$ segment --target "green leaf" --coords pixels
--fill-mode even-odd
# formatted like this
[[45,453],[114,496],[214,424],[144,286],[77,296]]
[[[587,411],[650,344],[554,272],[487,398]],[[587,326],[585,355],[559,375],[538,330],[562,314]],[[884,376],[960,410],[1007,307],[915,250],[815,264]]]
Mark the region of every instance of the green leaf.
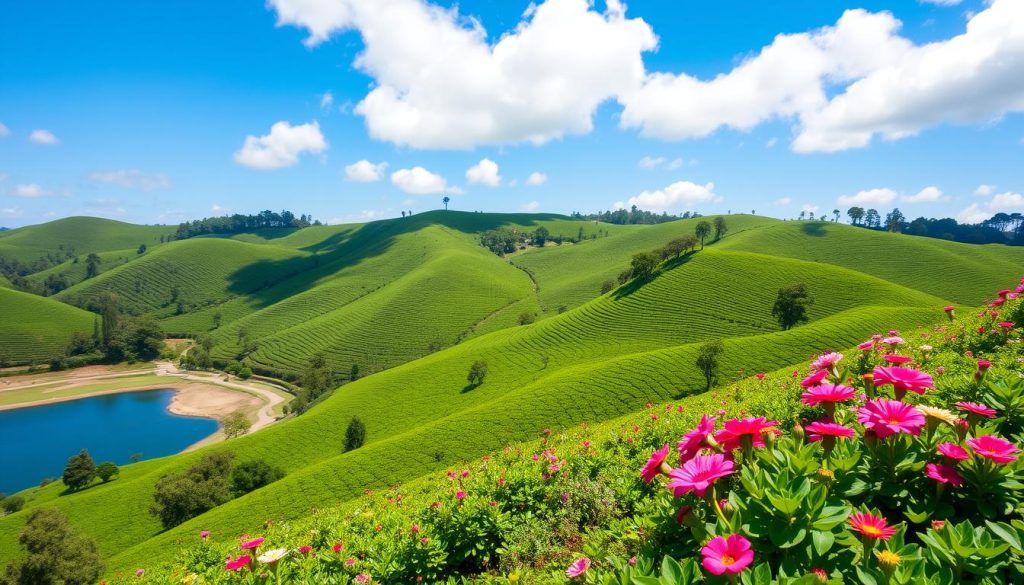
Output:
[[671,557],[666,555],[663,559],[661,570],[661,580],[664,585],[681,585],[682,581],[682,569],[678,562]]
[[818,556],[824,556],[832,547],[835,541],[835,537],[833,533],[819,530],[813,530],[811,533],[814,549]]
[[1004,523],[998,523],[986,520],[986,526],[995,534],[1004,541],[1009,544],[1018,551],[1023,550],[1020,538],[1016,530],[1012,527]]
[[630,579],[633,585],[662,585],[658,578],[647,576],[634,576]]
[[879,579],[877,573],[869,569],[864,569],[859,566],[855,566],[856,572],[860,581],[864,585],[879,585],[885,581]]

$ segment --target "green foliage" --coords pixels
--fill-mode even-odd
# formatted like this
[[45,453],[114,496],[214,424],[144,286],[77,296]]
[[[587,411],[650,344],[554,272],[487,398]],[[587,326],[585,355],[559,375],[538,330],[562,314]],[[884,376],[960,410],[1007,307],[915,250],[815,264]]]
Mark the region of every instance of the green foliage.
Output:
[[220,422],[221,428],[227,438],[229,439],[241,436],[248,432],[251,424],[246,415],[240,411],[235,411],[222,418]]
[[353,416],[346,430],[345,437],[344,452],[348,452],[362,447],[365,442],[366,434],[366,426],[358,416]]
[[8,565],[0,580],[3,585],[91,585],[97,581],[104,567],[95,543],[92,539],[80,534],[68,524],[66,517],[60,511],[50,508],[41,508],[30,511],[25,526],[17,539],[27,554],[24,558]]
[[119,469],[117,465],[108,461],[99,464],[96,468],[96,474],[104,484],[106,483],[118,475]]
[[467,376],[467,380],[470,385],[477,386],[483,384],[488,373],[488,365],[486,361],[478,360],[471,365]]
[[207,454],[198,462],[183,472],[166,475],[157,481],[150,511],[153,515],[158,517],[165,528],[170,528],[226,502],[231,499],[230,477],[233,454],[225,452]]
[[2,510],[8,514],[12,514],[21,510],[25,503],[25,497],[15,494],[1,498],[0,499],[0,510]]
[[80,453],[68,459],[63,472],[63,482],[70,490],[74,491],[82,489],[92,483],[96,476],[97,471],[96,464],[86,449],[82,449]]
[[706,390],[710,390],[717,381],[719,376],[720,361],[721,357],[725,350],[724,345],[721,340],[716,339],[705,343],[700,346],[695,363],[698,368],[704,377],[706,384]]
[[232,491],[236,497],[243,495],[265,486],[284,477],[284,471],[261,460],[254,460],[238,463],[231,472],[231,485]]
[[724,217],[720,216],[716,216],[713,221],[714,233],[714,239],[719,240],[728,230]]
[[630,266],[630,272],[631,278],[641,281],[649,280],[653,275],[654,271],[659,263],[659,259],[657,255],[651,252],[641,252],[633,256]]
[[711,233],[712,228],[710,223],[706,221],[702,220],[697,223],[695,230],[695,237],[700,241],[702,250],[704,247],[704,243],[706,239]]
[[120,319],[114,331],[106,348],[107,357],[114,361],[146,361],[154,359],[159,356],[164,347],[165,334],[158,323],[154,319],[129,317]]
[[799,283],[779,289],[776,299],[771,311],[772,315],[783,329],[787,330],[800,323],[806,322],[810,319],[807,314],[809,308],[815,301],[805,284]]

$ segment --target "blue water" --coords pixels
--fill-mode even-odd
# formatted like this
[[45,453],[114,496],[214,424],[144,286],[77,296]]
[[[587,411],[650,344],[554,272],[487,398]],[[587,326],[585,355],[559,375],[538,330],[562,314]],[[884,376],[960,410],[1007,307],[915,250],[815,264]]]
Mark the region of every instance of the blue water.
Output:
[[166,410],[174,394],[173,390],[163,389],[106,395],[47,405],[0,412],[0,492],[10,493],[36,485],[45,477],[60,478],[67,459],[85,447],[96,462],[111,461],[119,465],[130,463],[133,454],[139,453],[144,460],[176,453],[216,431],[218,423],[214,420],[173,415]]

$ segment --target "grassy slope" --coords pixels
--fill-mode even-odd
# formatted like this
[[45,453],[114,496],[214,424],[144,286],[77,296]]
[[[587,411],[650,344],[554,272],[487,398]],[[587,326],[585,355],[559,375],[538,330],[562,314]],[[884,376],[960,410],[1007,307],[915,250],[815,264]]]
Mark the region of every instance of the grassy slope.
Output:
[[146,244],[149,248],[159,244],[161,235],[169,235],[175,232],[176,226],[142,226],[105,219],[89,217],[71,217],[31,226],[0,232],[0,254],[24,262],[31,262],[57,250],[61,245],[83,257],[90,253],[116,250],[137,249],[140,244]]
[[[154,547],[203,523],[240,527],[254,521],[251,510],[296,517],[315,505],[351,497],[366,487],[429,471],[451,458],[480,454],[510,440],[525,439],[546,423],[565,425],[612,417],[637,408],[646,401],[700,391],[699,377],[692,364],[697,341],[711,332],[747,336],[729,340],[724,371],[772,369],[802,360],[813,346],[847,347],[889,322],[912,325],[934,316],[943,301],[846,270],[792,260],[777,261],[749,254],[718,252],[710,248],[628,295],[608,295],[575,310],[530,326],[493,333],[349,385],[308,414],[220,448],[231,448],[243,459],[260,457],[288,469],[289,477],[263,492],[228,505],[125,554],[150,554]],[[117,488],[96,488],[54,501],[99,539],[106,552],[122,550],[155,534],[158,526],[145,512],[158,475],[194,460],[191,454],[148,464],[140,474],[130,467]],[[774,285],[786,282],[798,273],[826,286],[854,291],[819,304],[817,316],[832,315],[806,327],[761,335],[768,324],[753,326],[751,315],[768,307]],[[369,428],[368,446],[352,454],[339,455],[345,423],[357,413]],[[486,358],[492,370],[485,385],[467,389],[464,376],[470,362]],[[744,279],[722,279],[720,275],[745,271],[761,275],[761,288]],[[0,521],[0,544],[13,537],[17,521]],[[54,499],[58,486],[39,491],[36,503]],[[733,323],[711,317],[725,308],[737,316]],[[638,315],[642,306],[657,306],[648,316]],[[865,307],[872,303],[896,308]]]
[[[86,263],[83,256],[79,256],[78,261],[69,260],[45,270],[32,274],[26,278],[31,282],[42,284],[50,275],[62,276],[70,286],[85,280],[86,272]],[[97,254],[101,260],[97,270],[99,274],[110,270],[142,256],[137,253],[137,248],[131,249],[104,251]]]
[[59,302],[55,300],[0,287],[0,355],[11,364],[40,363],[62,353],[67,346],[73,333],[78,331],[89,335],[93,332],[94,314]]

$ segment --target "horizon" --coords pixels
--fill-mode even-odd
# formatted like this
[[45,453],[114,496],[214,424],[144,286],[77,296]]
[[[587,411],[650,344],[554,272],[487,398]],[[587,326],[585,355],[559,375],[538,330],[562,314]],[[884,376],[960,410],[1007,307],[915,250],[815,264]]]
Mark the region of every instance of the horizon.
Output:
[[[1012,0],[871,1],[815,4],[685,6],[680,12],[654,3],[570,0],[506,3],[403,0],[395,5],[423,37],[380,26],[376,10],[351,0],[273,0],[267,3],[178,3],[172,6],[38,2],[16,6],[0,26],[0,50],[12,57],[0,65],[6,91],[0,98],[0,226],[19,227],[67,216],[92,215],[134,223],[167,224],[253,209],[299,207],[330,224],[359,222],[425,210],[433,196],[452,195],[453,206],[507,212],[587,213],[635,204],[653,212],[718,214],[741,208],[778,219],[858,205],[974,224],[998,212],[1024,212],[1019,162],[1024,143],[1020,103],[1024,85],[1012,64],[1024,59],[1013,23],[1024,20],[1024,7]],[[889,84],[885,71],[898,71],[905,84]],[[377,31],[384,40],[365,43]]]

